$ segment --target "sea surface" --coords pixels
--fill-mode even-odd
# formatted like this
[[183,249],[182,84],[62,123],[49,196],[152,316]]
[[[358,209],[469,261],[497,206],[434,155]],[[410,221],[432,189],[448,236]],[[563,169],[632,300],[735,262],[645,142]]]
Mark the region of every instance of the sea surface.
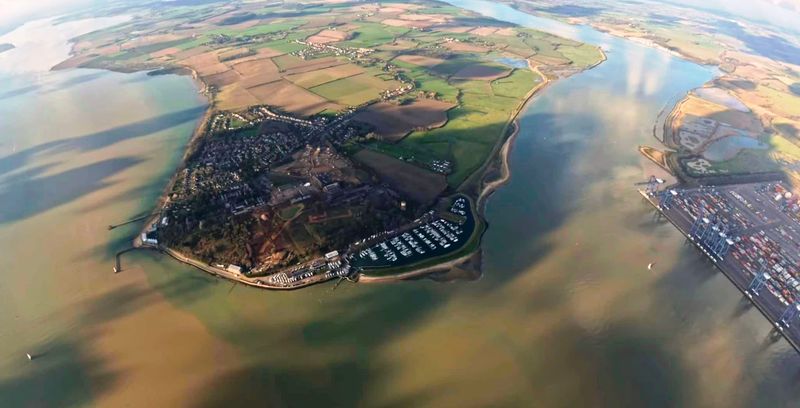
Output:
[[[716,71],[588,28],[532,17],[495,3],[466,0],[450,2],[494,17],[600,45],[607,51],[608,61],[587,72],[556,82],[530,103],[521,118],[521,129],[510,158],[512,179],[487,202],[483,276],[478,281],[439,283],[427,280],[390,284],[326,284],[291,292],[264,292],[215,279],[149,251],[124,254],[121,273],[113,274],[114,253],[129,246],[137,224],[108,231],[107,226],[149,211],[180,159],[185,144],[207,105],[189,78],[83,70],[48,72],[46,68],[0,72],[0,406],[40,405],[155,406],[202,406],[249,403],[261,406],[728,406],[792,406],[800,397],[796,384],[800,359],[784,341],[770,339],[770,324],[744,301],[737,290],[668,225],[656,220],[633,186],[648,177],[653,168],[636,152],[640,144],[657,145],[651,131],[658,113],[679,96],[711,79]],[[42,24],[43,35],[67,28]]]

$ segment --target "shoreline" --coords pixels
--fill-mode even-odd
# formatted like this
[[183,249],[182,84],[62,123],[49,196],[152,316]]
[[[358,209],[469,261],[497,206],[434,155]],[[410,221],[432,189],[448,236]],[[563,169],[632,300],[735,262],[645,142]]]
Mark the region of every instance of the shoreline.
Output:
[[[512,114],[504,130],[506,133],[508,126],[514,126],[514,131],[502,141],[499,148],[486,162],[483,169],[476,173],[459,186],[459,189],[469,184],[471,178],[480,174],[482,182],[496,159],[500,169],[500,177],[496,179],[483,183],[475,201],[475,213],[486,226],[481,233],[480,241],[488,225],[484,215],[485,206],[488,198],[501,187],[510,181],[512,175],[510,167],[510,154],[521,128],[519,116],[536,97],[555,81],[549,79],[528,61],[529,68],[542,77],[542,83],[529,92]],[[425,276],[433,273],[447,271],[468,261],[482,250],[482,242],[479,242],[477,249],[456,259],[390,276],[367,276],[359,273],[357,282],[372,283],[381,283],[401,281]],[[607,61],[607,55],[602,48],[598,47],[602,58],[595,63],[571,75],[576,75],[594,68]],[[482,273],[479,266],[477,272]]]
[[624,35],[606,27],[590,22],[557,15],[528,11],[518,5],[518,1],[502,1],[515,10],[525,14],[529,14],[537,17],[557,21],[572,26],[584,26],[596,31],[610,36],[627,40],[648,48],[653,48],[690,62],[705,66],[711,66],[719,68],[720,63],[709,60],[705,60],[682,52],[678,49],[674,49],[647,38],[631,35]]
[[[157,223],[160,217],[160,210],[165,204],[169,198],[169,192],[172,188],[177,180],[178,173],[185,167],[186,159],[192,154],[197,142],[203,135],[203,129],[207,127],[208,122],[214,110],[215,104],[214,98],[208,94],[209,85],[202,81],[196,71],[190,68],[186,67],[191,73],[192,82],[199,86],[198,93],[203,95],[207,100],[208,104],[191,135],[187,141],[179,163],[175,168],[170,177],[156,201],[156,204],[153,210],[158,210],[159,214],[153,216],[146,220],[142,228],[132,242],[135,248],[143,247],[140,238],[141,234],[146,232],[154,223]],[[177,73],[171,75],[182,75]]]
[[477,251],[473,251],[458,258],[433,265],[401,273],[394,275],[382,276],[364,275],[360,273],[357,276],[356,282],[369,284],[372,283],[381,283],[402,281],[414,278],[423,277],[434,273],[447,271],[466,262],[474,256]]
[[[475,201],[475,209],[476,215],[484,225],[484,231],[481,231],[477,248],[469,253],[455,259],[390,276],[368,276],[359,272],[354,274],[356,282],[373,283],[405,280],[428,275],[432,273],[446,271],[467,262],[482,250],[482,236],[488,226],[484,216],[484,207],[488,198],[511,179],[509,159],[513,144],[520,131],[519,116],[535,98],[552,83],[559,79],[565,79],[592,69],[607,61],[607,55],[602,47],[596,46],[601,57],[598,61],[567,76],[551,80],[527,59],[528,68],[542,78],[542,82],[529,91],[512,113],[502,132],[507,134],[509,126],[514,126],[513,132],[504,138],[499,139],[495,149],[482,167],[456,188],[456,192],[471,188],[473,183],[478,183]],[[146,220],[140,231],[132,241],[133,247],[139,249],[154,249],[166,254],[177,261],[194,267],[206,273],[255,288],[271,290],[294,290],[331,280],[329,279],[311,282],[293,287],[267,286],[242,277],[234,276],[225,270],[207,265],[172,249],[159,246],[155,247],[142,243],[140,236],[160,220],[160,213]],[[204,95],[208,101],[208,106],[188,141],[182,158],[156,202],[155,210],[160,210],[169,199],[169,193],[177,179],[177,175],[185,165],[187,159],[192,153],[197,142],[202,136],[215,107],[214,96],[209,93],[209,87],[199,76],[196,71],[188,67],[183,67],[190,71],[193,82],[198,84],[198,92]],[[495,162],[500,166],[500,177],[490,181],[484,181]]]
[[[486,201],[491,195],[511,179],[510,162],[510,155],[515,141],[520,131],[520,115],[535,98],[549,86],[554,82],[541,73],[537,67],[532,66],[530,60],[528,60],[529,68],[541,76],[544,79],[541,85],[531,90],[518,107],[513,113],[509,123],[515,127],[513,132],[504,141],[499,150],[497,159],[500,160],[501,172],[501,176],[497,179],[484,183],[477,198],[476,203],[478,214],[485,221],[483,212]],[[603,49],[597,46],[602,58],[595,63],[573,74],[576,75],[592,69],[607,61],[607,55]],[[486,177],[485,171],[489,169],[484,169],[483,177]]]

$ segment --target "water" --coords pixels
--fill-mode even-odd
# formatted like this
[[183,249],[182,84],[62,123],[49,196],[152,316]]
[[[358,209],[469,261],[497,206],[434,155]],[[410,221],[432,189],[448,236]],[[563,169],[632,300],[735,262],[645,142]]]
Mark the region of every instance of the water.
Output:
[[[479,281],[442,284],[429,281],[367,285],[321,285],[293,292],[264,292],[217,280],[152,253],[135,253],[123,259],[123,273],[111,273],[113,251],[126,245],[136,226],[106,232],[105,226],[148,209],[176,164],[183,146],[203,107],[187,78],[133,76],[84,70],[42,75],[48,87],[31,80],[0,84],[0,112],[0,214],[0,255],[3,261],[0,310],[0,407],[26,403],[169,406],[250,403],[274,406],[540,406],[791,406],[797,399],[797,356],[784,341],[769,341],[769,323],[746,305],[731,284],[688,246],[671,226],[653,220],[650,209],[639,200],[632,184],[649,176],[651,167],[636,153],[638,144],[654,144],[651,125],[665,103],[713,78],[712,70],[588,29],[530,17],[493,2],[453,1],[489,15],[603,45],[610,59],[595,69],[553,84],[527,108],[511,158],[512,179],[488,201],[483,276]],[[45,353],[30,363],[23,355],[29,351]]]
[[494,60],[497,62],[512,68],[527,68],[528,64],[526,60],[517,58],[503,57],[496,57]]
[[[30,36],[14,33],[18,38],[29,38],[30,43],[15,41],[19,47],[0,56],[0,274],[0,407],[84,405],[93,400],[99,405],[142,404],[143,389],[150,388],[164,403],[177,402],[176,391],[187,393],[187,385],[164,382],[164,378],[195,377],[186,365],[193,360],[213,366],[214,359],[201,357],[209,348],[236,361],[236,352],[208,334],[200,322],[169,304],[134,266],[126,274],[112,275],[113,253],[127,246],[135,225],[108,232],[106,226],[150,209],[182,154],[183,147],[206,106],[189,77],[149,77],[144,74],[127,75],[95,70],[48,72],[49,67],[67,55],[66,38],[119,21],[102,19],[54,26],[42,21],[20,28]],[[150,361],[157,346],[166,350],[157,363]],[[182,344],[185,335],[191,335],[192,344]],[[124,383],[139,384],[127,392]],[[184,349],[193,354],[179,353],[175,349]],[[29,362],[26,352],[35,357]]]
[[734,135],[714,141],[710,144],[703,153],[704,158],[714,161],[723,161],[732,159],[743,149],[754,149],[763,150],[768,148],[769,146],[751,137],[739,135]]

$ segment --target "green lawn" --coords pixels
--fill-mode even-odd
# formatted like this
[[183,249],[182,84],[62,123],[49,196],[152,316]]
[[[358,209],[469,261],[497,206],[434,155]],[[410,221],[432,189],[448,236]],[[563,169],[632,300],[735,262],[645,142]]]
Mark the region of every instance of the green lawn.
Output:
[[492,82],[491,86],[495,95],[516,98],[524,96],[526,92],[525,89],[530,89],[532,85],[537,85],[543,80],[540,76],[534,72],[526,69],[517,69],[510,75],[508,77],[499,79]]
[[356,106],[380,97],[380,91],[392,88],[392,83],[374,77],[367,73],[354,76],[331,81],[315,87],[309,88],[310,91],[327,99],[340,104]]
[[350,105],[355,106],[378,97],[380,93],[375,89],[369,88],[365,88],[357,81],[350,78],[344,78],[338,80],[326,83],[309,89],[310,91],[327,99],[343,105]]
[[295,217],[305,206],[302,204],[297,204],[292,206],[284,208],[285,209],[280,210],[279,215],[281,218],[288,221]]
[[558,51],[565,57],[573,62],[573,65],[580,67],[587,67],[593,65],[602,58],[600,52],[596,47],[585,44],[577,47],[567,46],[559,47]]
[[352,31],[352,39],[338,43],[342,46],[360,48],[372,48],[378,45],[393,41],[396,38],[408,32],[410,30],[403,28],[386,26],[378,23],[364,22],[358,22],[359,28]]

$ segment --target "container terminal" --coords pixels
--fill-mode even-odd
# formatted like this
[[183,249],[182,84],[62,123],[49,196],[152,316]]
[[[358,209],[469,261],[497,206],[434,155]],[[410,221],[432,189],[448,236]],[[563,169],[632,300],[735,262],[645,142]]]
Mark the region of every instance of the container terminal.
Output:
[[683,188],[679,185],[663,188],[663,181],[651,176],[645,188],[638,190],[644,199],[669,221],[724,274],[773,325],[778,332],[800,353],[800,256],[800,204],[797,197],[781,182]]

